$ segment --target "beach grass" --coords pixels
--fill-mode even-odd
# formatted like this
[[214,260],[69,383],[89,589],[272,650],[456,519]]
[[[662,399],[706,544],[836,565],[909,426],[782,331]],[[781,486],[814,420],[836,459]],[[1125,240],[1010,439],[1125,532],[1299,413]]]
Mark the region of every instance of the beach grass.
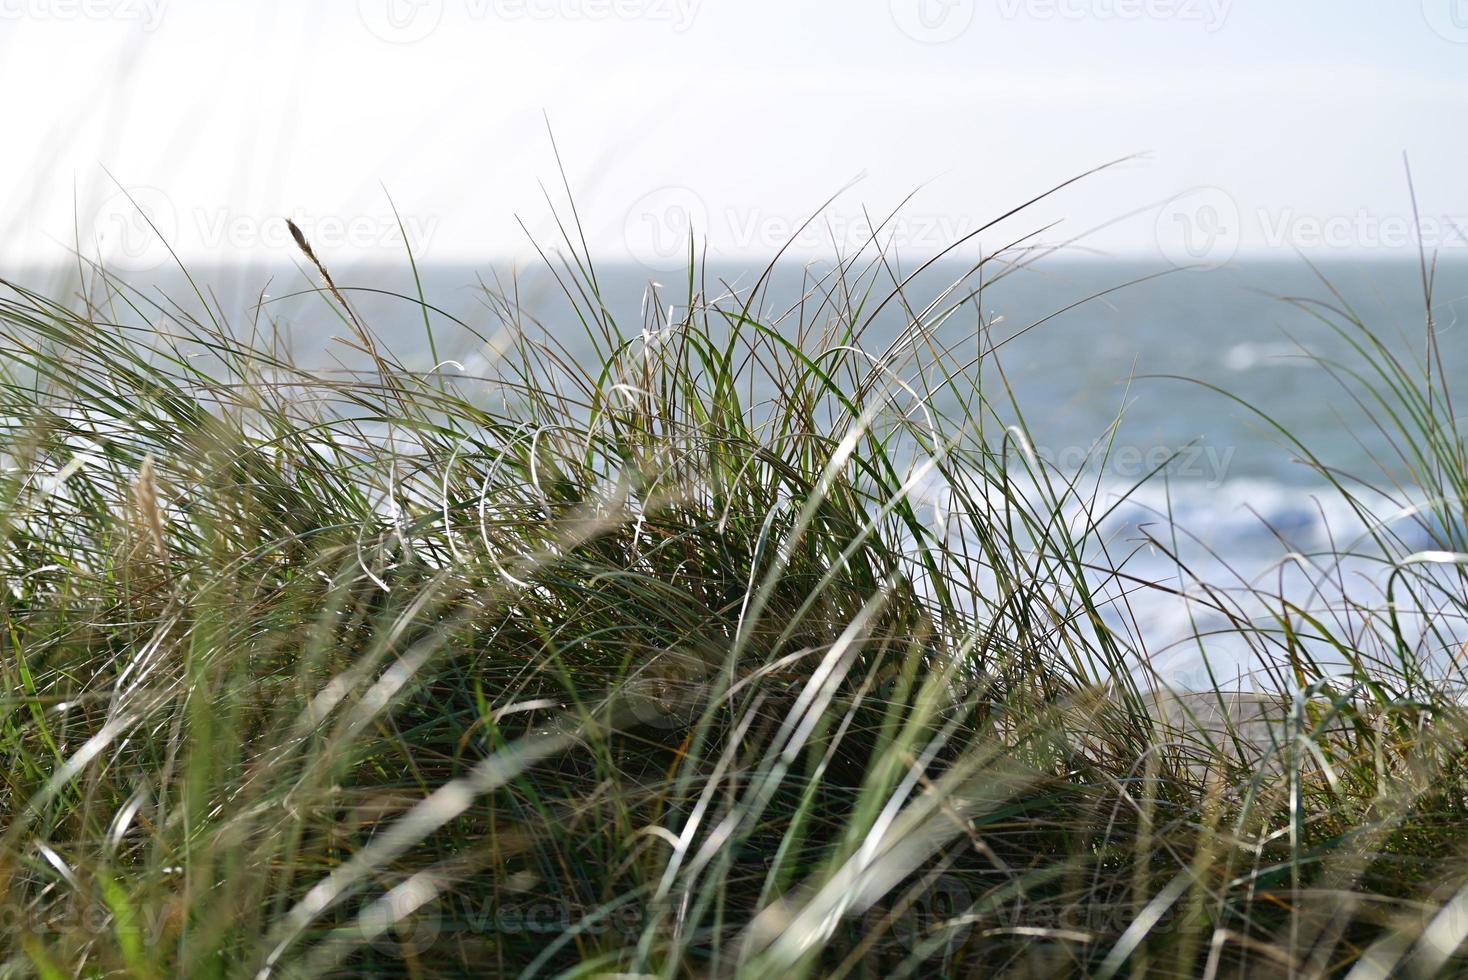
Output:
[[[482,333],[411,294],[391,332],[367,321],[299,235],[332,363],[301,364],[265,313],[221,310],[204,285],[167,300],[84,265],[70,291],[48,298],[7,280],[0,302],[0,746],[6,783],[0,798],[0,973],[8,977],[601,976],[1439,976],[1464,970],[1468,917],[1468,720],[1461,697],[1468,471],[1450,383],[1431,344],[1404,360],[1322,282],[1321,300],[1303,304],[1351,342],[1356,360],[1318,365],[1393,436],[1379,473],[1346,475],[1292,446],[1361,516],[1368,533],[1286,563],[1333,588],[1325,605],[1251,581],[1137,580],[1093,488],[1037,459],[981,297],[1038,255],[1025,249],[986,256],[949,287],[922,294],[880,248],[803,271],[798,305],[773,307],[767,274],[745,285],[713,282],[693,251],[678,283],[653,290],[638,323],[614,320],[574,225],[545,259],[564,295],[560,319],[541,323],[508,283],[481,284],[497,328]],[[1247,648],[1263,684],[1242,716],[1231,685],[1164,698],[1128,590],[1168,589],[1212,624],[1192,639],[1202,657],[1223,638]],[[428,362],[392,350],[406,324],[427,329]],[[1167,552],[1182,532],[1159,519],[1145,545]],[[478,361],[437,361],[453,337],[472,342]],[[871,324],[897,313],[907,329],[873,344]],[[1375,520],[1383,494],[1406,511],[1394,524]],[[1346,558],[1381,570],[1346,580]]]

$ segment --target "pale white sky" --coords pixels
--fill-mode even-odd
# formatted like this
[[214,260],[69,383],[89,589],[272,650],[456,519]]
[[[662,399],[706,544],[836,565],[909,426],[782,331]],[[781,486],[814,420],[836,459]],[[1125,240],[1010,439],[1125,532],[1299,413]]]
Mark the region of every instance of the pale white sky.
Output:
[[0,157],[0,261],[27,264],[62,258],[75,241],[124,268],[150,269],[167,258],[119,184],[189,261],[291,256],[281,216],[292,215],[322,250],[336,257],[399,259],[403,244],[383,187],[397,205],[410,240],[425,261],[481,261],[529,253],[517,217],[543,239],[555,233],[539,184],[564,197],[543,114],[549,115],[593,252],[607,262],[633,254],[652,266],[676,264],[689,223],[717,258],[770,254],[832,193],[848,188],[794,251],[807,256],[861,240],[867,219],[918,193],[889,233],[907,254],[928,253],[1056,183],[1116,157],[1145,154],[982,236],[987,249],[1059,220],[1044,240],[1057,241],[1113,221],[1086,241],[1103,252],[1213,263],[1254,253],[1408,251],[1411,212],[1401,154],[1409,152],[1429,243],[1468,252],[1468,129],[1468,2],[1446,0],[733,0],[0,0],[0,91],[4,91],[5,145]]

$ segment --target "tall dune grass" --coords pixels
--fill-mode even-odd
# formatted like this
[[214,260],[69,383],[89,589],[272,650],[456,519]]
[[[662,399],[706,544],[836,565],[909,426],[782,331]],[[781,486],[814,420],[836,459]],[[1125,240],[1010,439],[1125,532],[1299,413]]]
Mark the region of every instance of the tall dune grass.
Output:
[[[8,282],[0,306],[0,674],[4,687],[0,958],[5,976],[249,977],[366,976],[1431,976],[1463,970],[1468,923],[1468,723],[1461,700],[1465,448],[1439,364],[1400,361],[1338,297],[1310,307],[1356,344],[1356,362],[1320,365],[1392,432],[1401,451],[1372,487],[1415,511],[1333,552],[1290,559],[1341,595],[1324,606],[1237,582],[1146,583],[1130,575],[1093,492],[1036,460],[977,298],[1032,253],[990,255],[950,289],[922,298],[876,249],[807,274],[798,306],[771,309],[767,276],[745,289],[708,281],[692,254],[684,281],[651,297],[641,323],[615,321],[574,230],[551,261],[573,316],[542,326],[508,289],[484,293],[502,328],[477,340],[483,364],[407,365],[353,309],[351,284],[326,281],[320,304],[340,366],[300,367],[262,314],[232,321],[203,290],[166,304],[92,269],[82,298],[57,301]],[[1267,723],[1244,731],[1223,690],[1163,700],[1123,596],[1136,588],[1172,588],[1250,647],[1276,688],[1254,703]],[[403,316],[430,326],[434,350],[473,330],[410,295]],[[890,345],[868,341],[877,313],[900,309],[909,327]],[[1371,523],[1364,482],[1318,467]],[[1384,573],[1346,582],[1345,558],[1374,562]]]

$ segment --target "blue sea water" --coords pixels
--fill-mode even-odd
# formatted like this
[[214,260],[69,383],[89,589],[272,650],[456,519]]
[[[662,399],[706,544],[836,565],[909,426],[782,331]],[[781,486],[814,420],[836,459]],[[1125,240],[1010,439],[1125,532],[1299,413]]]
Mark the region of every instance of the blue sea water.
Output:
[[[1366,366],[1328,321],[1349,310],[1378,339],[1401,361],[1425,372],[1429,327],[1422,270],[1416,261],[1248,262],[1202,272],[1117,261],[1052,259],[996,277],[988,272],[983,293],[941,328],[954,343],[972,337],[981,314],[999,347],[998,356],[1041,457],[1061,469],[1083,469],[1102,500],[1128,495],[1105,529],[1112,546],[1132,554],[1129,573],[1186,587],[1172,559],[1147,543],[1167,516],[1187,533],[1180,546],[1199,573],[1255,583],[1277,576],[1281,590],[1296,589],[1329,606],[1339,598],[1319,595],[1318,581],[1287,556],[1324,549],[1360,534],[1360,519],[1286,440],[1273,418],[1324,464],[1386,486],[1401,474],[1399,438],[1368,423],[1351,391],[1331,374]],[[590,347],[554,276],[543,269],[508,270],[466,265],[431,265],[421,269],[425,296],[445,314],[434,318],[439,356],[470,364],[485,356],[483,341],[452,323],[457,318],[487,337],[504,325],[480,283],[516,293],[523,308],[574,354]],[[209,301],[237,324],[248,323],[256,304],[288,332],[300,360],[328,362],[343,325],[314,291],[317,281],[299,267],[190,269]],[[389,293],[416,293],[407,263],[391,267],[346,267],[332,270],[364,318],[407,363],[430,364],[420,310]],[[1127,595],[1126,616],[1147,626],[1136,642],[1152,652],[1168,680],[1190,686],[1202,683],[1196,645],[1185,641],[1200,625],[1198,608],[1167,594],[1142,591]],[[1431,310],[1441,366],[1433,365],[1438,384],[1460,385],[1468,369],[1468,263],[1459,261],[1434,270]],[[643,323],[651,280],[662,281],[659,303],[682,305],[687,285],[630,264],[596,268],[603,304],[634,335]],[[820,270],[789,263],[775,269],[762,306],[768,314],[792,307]],[[178,272],[161,271],[132,279],[142,289],[198,311],[202,304]],[[966,271],[942,262],[918,276],[906,290],[910,307],[919,309]],[[710,292],[748,289],[763,270],[752,266],[708,269],[703,282]],[[901,303],[891,303],[866,335],[871,349],[883,348],[908,322]],[[1251,668],[1249,650],[1219,646],[1217,669],[1245,675]],[[77,287],[59,270],[19,277],[55,295]],[[1132,488],[1145,473],[1175,452],[1165,479]],[[1119,417],[1103,465],[1090,456]],[[1384,513],[1416,502],[1401,494],[1379,502]]]
[[[1357,473],[1392,447],[1364,425],[1350,397],[1311,356],[1350,366],[1356,362],[1348,344],[1316,316],[1325,306],[1348,307],[1403,360],[1423,361],[1427,334],[1422,273],[1416,261],[1341,261],[1314,265],[1296,259],[1242,264],[1206,271],[1176,271],[1161,263],[1045,260],[986,285],[979,303],[997,341],[1044,321],[998,351],[1037,443],[1058,461],[1090,446],[1120,413],[1122,436],[1112,454],[1130,458],[1199,443],[1190,472],[1206,485],[1247,479],[1289,486],[1312,482],[1269,426],[1241,404],[1192,382],[1153,377],[1171,375],[1217,386],[1276,418],[1326,461]],[[297,266],[189,269],[202,292],[236,324],[249,323],[255,304],[289,330],[299,357],[328,356],[342,325],[316,293],[316,279]],[[513,274],[491,266],[433,265],[420,269],[428,302],[488,335],[503,324],[485,300],[481,282],[516,292],[525,309],[574,353],[585,338],[554,277],[536,266]],[[427,356],[421,314],[410,302],[373,291],[416,293],[407,262],[393,266],[349,266],[332,270],[361,313],[401,356]],[[1432,299],[1436,336],[1450,381],[1468,367],[1468,262],[1437,268]],[[686,284],[628,263],[596,268],[604,303],[626,330],[637,333],[651,280],[663,283],[662,302],[681,305]],[[131,278],[142,290],[199,315],[201,304],[178,272],[164,269]],[[782,311],[799,297],[808,270],[789,262],[773,273],[764,310]],[[912,306],[919,307],[965,271],[949,262],[925,271],[906,290]],[[439,354],[471,360],[481,343],[436,315]],[[709,269],[704,280],[710,292],[750,287],[763,269],[752,266]],[[868,347],[881,347],[907,324],[901,305],[892,302],[867,335]],[[75,271],[58,270],[17,276],[54,295],[76,291]],[[942,327],[947,337],[960,340],[975,331],[976,316],[969,308]]]

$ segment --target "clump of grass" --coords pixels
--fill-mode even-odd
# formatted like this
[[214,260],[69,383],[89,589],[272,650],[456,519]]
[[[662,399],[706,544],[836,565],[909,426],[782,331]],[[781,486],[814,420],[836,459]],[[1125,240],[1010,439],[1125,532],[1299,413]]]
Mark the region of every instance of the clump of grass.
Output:
[[[402,297],[408,316],[473,338],[482,366],[409,367],[349,306],[353,290],[328,279],[321,310],[342,323],[337,369],[301,367],[266,321],[233,326],[207,299],[163,305],[96,270],[85,304],[62,304],[11,283],[1,306],[0,665],[5,706],[0,888],[8,915],[0,947],[7,976],[680,975],[1431,975],[1460,967],[1468,829],[1456,660],[1442,658],[1463,609],[1463,445],[1443,382],[1395,361],[1350,311],[1320,307],[1360,343],[1360,364],[1327,366],[1395,426],[1439,547],[1412,551],[1381,527],[1357,551],[1387,565],[1386,602],[1348,592],[1329,612],[1255,590],[1263,621],[1224,586],[1198,582],[1185,598],[1226,618],[1282,681],[1262,703],[1270,736],[1192,725],[1157,699],[1140,628],[1116,613],[1130,578],[1091,493],[1035,460],[977,299],[1032,253],[990,255],[927,301],[877,248],[804,275],[799,304],[771,309],[769,270],[747,289],[709,282],[693,256],[677,293],[655,292],[632,327],[616,322],[573,232],[552,262],[568,318],[544,327],[505,290],[485,289],[502,329],[482,336],[416,297]],[[881,347],[867,333],[884,310],[901,310],[907,329]],[[1328,578],[1341,554],[1304,559]]]

